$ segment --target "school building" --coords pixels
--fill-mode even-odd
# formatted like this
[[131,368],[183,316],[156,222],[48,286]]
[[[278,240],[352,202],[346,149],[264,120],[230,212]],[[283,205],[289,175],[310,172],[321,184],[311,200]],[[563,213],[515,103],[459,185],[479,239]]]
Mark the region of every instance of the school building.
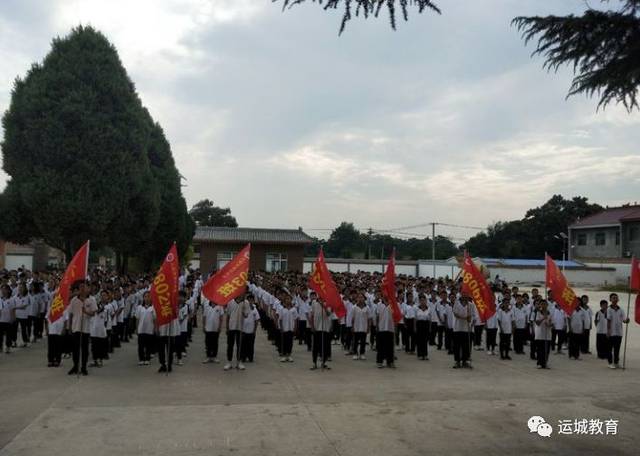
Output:
[[302,272],[303,268],[305,246],[312,243],[313,239],[301,230],[303,228],[293,229],[239,228],[219,227],[209,227],[199,226],[196,230],[193,240],[194,256],[190,267],[199,268],[205,274],[218,270],[231,260],[246,244],[251,243],[250,271],[297,271]]
[[0,240],[0,269],[13,270],[24,269],[34,271],[45,271],[49,267],[57,267],[64,263],[64,255],[61,251],[51,247],[41,241],[36,240],[28,244],[22,245]]

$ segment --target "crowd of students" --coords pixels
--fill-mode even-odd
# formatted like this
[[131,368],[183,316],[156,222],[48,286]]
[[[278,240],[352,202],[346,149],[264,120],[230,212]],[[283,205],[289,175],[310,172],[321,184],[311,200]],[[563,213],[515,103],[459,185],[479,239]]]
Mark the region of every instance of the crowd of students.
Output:
[[493,282],[498,311],[485,322],[481,321],[473,301],[461,291],[461,281],[398,276],[396,288],[402,319],[395,323],[391,306],[380,291],[380,274],[340,273],[334,276],[346,308],[346,315],[339,318],[307,286],[308,276],[298,273],[252,273],[246,293],[224,306],[212,304],[201,295],[203,279],[199,271],[180,275],[179,314],[170,324],[157,325],[149,291],[151,276],[120,276],[95,269],[87,281],[73,284],[70,303],[62,318],[50,322],[48,314],[60,277],[56,274],[41,274],[24,271],[3,272],[0,276],[0,350],[8,354],[15,348],[40,342],[46,335],[48,367],[58,367],[66,357],[73,360],[69,375],[88,375],[88,367],[100,368],[124,344],[137,340],[138,366],[148,366],[157,355],[160,373],[171,373],[175,357],[177,365],[182,365],[194,331],[200,320],[204,338],[205,363],[218,363],[219,334],[224,330],[226,337],[226,362],[223,370],[245,369],[245,364],[254,361],[256,331],[259,323],[278,352],[280,363],[294,362],[294,347],[311,353],[311,369],[329,369],[336,345],[355,361],[367,361],[367,351],[374,351],[377,367],[395,368],[399,351],[414,356],[420,361],[428,361],[430,351],[441,350],[453,356],[453,368],[471,368],[472,348],[511,361],[511,354],[524,355],[528,345],[530,359],[536,361],[538,368],[548,368],[549,352],[562,353],[566,345],[570,359],[575,360],[590,352],[591,332],[595,326],[597,358],[606,359],[611,368],[618,368],[624,324],[629,321],[614,292],[595,312],[590,308],[588,296],[580,296],[577,309],[569,317],[554,301],[550,292],[545,299],[536,287],[529,294],[499,281]]

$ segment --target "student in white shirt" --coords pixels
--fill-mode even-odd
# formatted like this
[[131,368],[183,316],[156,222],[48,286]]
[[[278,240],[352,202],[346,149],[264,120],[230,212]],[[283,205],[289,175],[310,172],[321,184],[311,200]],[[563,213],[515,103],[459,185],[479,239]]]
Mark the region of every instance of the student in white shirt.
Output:
[[63,346],[62,344],[63,340],[63,331],[68,318],[68,307],[59,318],[54,322],[50,322],[50,308],[47,313],[47,323],[48,328],[47,335],[47,351],[48,367],[59,367],[61,363]]
[[395,323],[393,317],[393,311],[387,299],[383,298],[377,309],[377,362],[378,368],[383,368],[385,361],[388,368],[395,368],[394,357],[394,345]]
[[321,361],[321,367],[324,369],[331,369],[326,363],[330,355],[331,345],[331,334],[332,322],[331,318],[332,312],[321,303],[318,299],[316,292],[310,292],[311,306],[311,311],[309,320],[313,334],[312,353],[312,358],[313,364],[310,370],[315,370],[319,367],[317,363],[319,356]]
[[498,326],[497,315],[497,311],[485,321],[486,339],[486,347],[487,355],[496,355],[497,338]]
[[89,351],[90,329],[90,318],[97,312],[97,305],[95,299],[89,295],[89,289],[87,285],[84,281],[78,281],[72,287],[72,295],[74,295],[69,304],[69,325],[71,329],[73,340],[73,368],[67,373],[70,375],[77,375],[80,361],[82,362],[80,372],[83,375],[88,375],[87,366]]
[[96,313],[90,318],[90,323],[91,350],[93,362],[92,367],[102,367],[103,361],[107,355],[107,340],[106,321],[109,317],[104,307],[110,302],[110,294],[107,290],[103,290],[100,294],[100,301],[97,305]]
[[429,329],[431,321],[431,311],[427,305],[427,300],[425,295],[421,294],[419,297],[419,305],[416,310],[415,321],[416,347],[417,351],[417,356],[419,360],[428,360],[428,347]]
[[291,299],[290,295],[285,294],[284,296],[283,305],[278,314],[277,326],[281,333],[282,340],[281,357],[280,362],[293,362],[292,354],[293,344],[293,338],[296,328],[298,315],[296,309],[292,307]]
[[241,353],[240,358],[241,362],[254,362],[255,344],[255,338],[259,319],[260,321],[260,316],[255,304],[254,296],[250,294],[247,294],[247,301],[249,305],[249,314],[244,320],[242,327],[242,336]]
[[590,347],[590,332],[592,327],[593,315],[592,309],[589,306],[589,296],[584,294],[581,298],[582,307],[584,312],[583,311],[584,323],[585,323],[583,335],[580,345],[580,349],[581,353],[586,354],[591,354]]
[[[559,304],[552,302],[549,298],[549,306],[553,323],[551,350],[557,349],[557,354],[562,354],[562,348],[566,341],[566,327],[567,315],[563,309],[561,308]],[[548,293],[551,297],[551,292]]]
[[14,298],[11,297],[12,292],[10,287],[6,284],[1,287],[0,310],[0,352],[2,352],[4,343],[4,352],[9,354],[12,343],[12,323],[14,319],[15,309]]
[[472,368],[468,362],[470,354],[470,348],[473,317],[473,311],[470,297],[466,294],[462,294],[453,307],[453,311],[455,319],[454,326],[454,332],[453,347],[455,364],[453,368]]
[[22,339],[22,347],[28,347],[30,342],[31,334],[31,324],[32,322],[29,318],[29,313],[31,305],[30,296],[29,296],[27,287],[25,283],[21,283],[18,287],[18,292],[14,299],[15,307],[15,315],[19,326]]
[[416,350],[415,341],[415,319],[416,307],[413,300],[413,294],[408,292],[403,306],[404,328],[404,347],[405,353],[414,354]]
[[370,319],[369,310],[365,303],[365,298],[363,292],[358,292],[355,298],[357,304],[351,309],[350,320],[353,333],[353,352],[354,350],[353,360],[365,360],[365,348],[367,336],[370,325]]
[[177,316],[174,319],[167,323],[157,327],[157,338],[158,358],[160,365],[157,373],[171,373],[173,364],[174,355],[176,352],[176,338],[180,335],[181,331],[179,320]]
[[217,358],[218,354],[219,338],[220,330],[222,326],[222,321],[224,314],[224,309],[225,308],[205,299],[203,309],[203,317],[202,325],[205,336],[205,341],[206,357],[203,363],[219,363]]
[[579,302],[573,312],[568,318],[568,326],[569,332],[568,351],[569,359],[573,359],[578,360],[580,356],[580,344],[581,344],[585,327],[585,318],[584,314],[585,312]]
[[597,357],[600,359],[608,359],[608,355],[610,351],[608,343],[607,330],[608,332],[608,319],[607,321],[608,303],[606,300],[600,300],[600,310],[596,313],[594,318],[596,327],[596,347]]
[[511,360],[509,353],[511,346],[511,341],[514,325],[514,317],[513,312],[506,300],[502,302],[500,307],[497,311],[497,320],[499,331],[500,339],[499,343],[500,347],[500,359],[505,360]]
[[227,317],[226,321],[227,341],[227,363],[224,367],[225,372],[231,369],[234,352],[234,348],[236,348],[237,369],[244,370],[245,366],[240,360],[240,348],[242,323],[248,316],[250,311],[246,296],[242,296],[238,298],[241,301],[231,300],[226,306],[226,313]]
[[610,295],[610,305],[607,312],[607,318],[608,322],[607,331],[609,343],[608,362],[610,368],[615,369],[619,367],[619,353],[622,339],[623,329],[623,324],[628,324],[629,320],[625,314],[624,310],[618,306],[618,296],[615,292]]
[[150,364],[152,346],[154,343],[155,319],[155,312],[152,305],[149,291],[145,291],[143,294],[143,298],[142,305],[137,308],[136,312],[138,347],[138,352],[139,366]]
[[176,365],[183,366],[183,355],[186,355],[186,351],[188,343],[190,316],[191,314],[189,302],[187,300],[187,292],[180,290],[178,294],[178,318],[179,330],[175,340],[175,352],[177,359]]
[[551,315],[548,309],[548,302],[542,298],[539,302],[539,308],[533,311],[534,333],[534,342],[536,346],[536,358],[538,368],[544,369],[548,369],[548,357],[550,349],[550,343],[552,335],[552,327],[553,323]]

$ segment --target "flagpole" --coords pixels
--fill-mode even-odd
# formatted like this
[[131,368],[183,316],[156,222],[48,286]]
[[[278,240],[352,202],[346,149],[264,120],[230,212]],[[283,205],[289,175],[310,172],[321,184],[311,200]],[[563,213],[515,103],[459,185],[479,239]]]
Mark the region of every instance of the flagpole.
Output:
[[[548,275],[547,266],[547,253],[545,250],[545,299],[547,302],[547,306],[548,318],[552,315],[549,307],[548,296],[548,288],[547,279]],[[544,354],[545,358],[545,364],[546,368],[549,368],[550,353],[549,346],[550,342],[545,333],[545,349]],[[551,328],[553,325],[553,319],[552,322]],[[551,336],[553,339],[553,332]],[[535,335],[534,338],[535,341]]]
[[[626,366],[626,360],[627,342],[629,325],[627,322],[625,329],[624,345],[623,352],[623,358],[622,369],[625,370]],[[626,318],[629,319],[630,306],[631,298],[631,277],[629,277],[629,288],[627,293],[628,295],[628,300]]]

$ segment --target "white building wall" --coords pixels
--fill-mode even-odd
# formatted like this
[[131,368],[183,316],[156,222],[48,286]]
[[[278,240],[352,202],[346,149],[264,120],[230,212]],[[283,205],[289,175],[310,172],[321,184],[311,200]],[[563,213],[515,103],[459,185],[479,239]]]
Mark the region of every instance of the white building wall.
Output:
[[[616,271],[599,269],[591,270],[566,269],[564,273],[570,285],[589,286],[600,286],[616,284]],[[525,284],[530,283],[544,283],[545,279],[545,268],[528,268],[524,269],[516,268],[489,267],[492,280],[497,275],[508,283],[513,284],[521,283]]]

